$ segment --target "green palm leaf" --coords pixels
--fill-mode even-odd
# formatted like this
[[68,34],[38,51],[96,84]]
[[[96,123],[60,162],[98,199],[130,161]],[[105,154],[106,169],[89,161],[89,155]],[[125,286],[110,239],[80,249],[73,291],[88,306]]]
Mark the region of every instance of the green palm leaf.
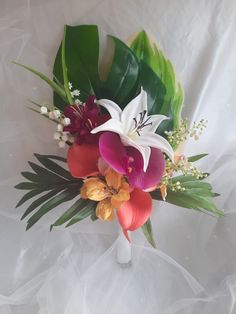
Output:
[[50,229],[51,229],[56,226],[59,226],[63,224],[69,220],[74,216],[80,211],[87,207],[91,201],[86,199],[79,199],[65,212],[52,224]]
[[87,204],[87,206],[85,207],[76,214],[69,222],[66,226],[67,227],[68,227],[88,217],[92,215],[94,212],[97,205],[97,202],[91,201]]
[[51,210],[59,205],[63,203],[71,200],[77,196],[78,195],[78,191],[76,190],[68,190],[70,189],[62,191],[59,195],[57,195],[55,196],[50,199],[40,207],[38,211],[27,221],[27,225],[26,230],[30,229],[36,222]]

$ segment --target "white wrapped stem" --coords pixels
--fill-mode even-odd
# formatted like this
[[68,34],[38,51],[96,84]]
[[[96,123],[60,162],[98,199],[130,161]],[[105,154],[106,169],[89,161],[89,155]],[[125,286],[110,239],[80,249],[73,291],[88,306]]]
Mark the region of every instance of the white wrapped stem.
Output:
[[[117,262],[120,264],[124,266],[128,266],[131,264],[132,256],[131,244],[127,239],[124,234],[121,228],[119,226],[119,236],[117,240]],[[130,238],[130,232],[128,232],[129,236]]]

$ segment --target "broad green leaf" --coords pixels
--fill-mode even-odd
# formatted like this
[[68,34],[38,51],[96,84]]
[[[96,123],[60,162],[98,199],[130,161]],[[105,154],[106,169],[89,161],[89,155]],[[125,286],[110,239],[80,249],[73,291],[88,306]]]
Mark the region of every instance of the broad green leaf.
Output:
[[154,71],[161,81],[165,87],[166,91],[164,101],[160,111],[158,107],[158,113],[166,115],[172,119],[169,123],[165,122],[161,125],[161,129],[158,130],[158,133],[162,133],[166,130],[170,130],[178,128],[179,123],[183,100],[183,92],[180,83],[177,82],[172,64],[168,59],[166,59],[161,50],[157,47],[156,43],[150,41],[145,31],[141,31],[136,37],[133,41],[130,46],[138,58],[147,64]]
[[92,215],[97,205],[97,202],[91,201],[90,201],[87,206],[78,212],[69,222],[69,223],[65,226],[68,227]]
[[74,190],[70,190],[68,189],[53,197],[41,206],[37,212],[31,216],[27,223],[27,225],[26,230],[30,229],[36,222],[51,210],[61,204],[74,198],[78,195],[78,191]]
[[141,60],[140,62],[139,69],[139,75],[137,84],[136,89],[136,91],[137,95],[140,91],[142,86],[147,93],[148,108],[149,114],[160,114],[164,100],[164,99],[166,92],[165,87],[159,78],[148,65]]
[[62,225],[63,224],[69,220],[78,213],[78,212],[84,208],[88,205],[90,201],[88,200],[82,199],[78,199],[72,206],[57,219],[56,222],[51,225],[51,229],[56,226]]
[[31,203],[29,207],[26,210],[21,218],[21,220],[22,220],[34,210],[42,204],[60,192],[61,192],[62,189],[55,189],[43,195]]
[[147,240],[150,244],[152,247],[156,248],[156,244],[154,239],[152,230],[152,226],[150,218],[147,221],[142,227],[143,232]]
[[43,155],[38,154],[34,154],[35,156],[39,161],[39,162],[43,165],[48,169],[55,173],[55,174],[59,175],[64,178],[69,180],[73,180],[74,179],[71,175],[67,170]]
[[60,96],[63,100],[67,102],[66,94],[64,90],[53,81],[51,80],[42,73],[32,68],[22,64],[16,62],[12,62],[15,64],[24,68],[29,71],[33,73],[43,80],[53,89],[56,94]]
[[[67,26],[66,27],[65,50],[65,62],[67,67],[68,81],[72,83],[74,89],[79,89],[81,93],[80,96],[80,100],[85,101],[89,95],[96,93],[96,89],[99,84],[98,72],[99,42],[98,31],[97,26],[93,25]],[[62,60],[62,45],[60,45],[55,61],[53,69],[53,74],[61,84],[65,84],[63,77]],[[69,104],[55,94],[54,95],[54,104],[63,110],[66,105]]]
[[209,154],[204,153],[206,154],[201,154],[188,157],[188,161],[190,162],[194,162],[199,160],[203,158]]
[[40,193],[44,192],[43,188],[42,190],[31,190],[24,195],[17,204],[16,207],[16,208],[19,207],[27,201],[32,198],[39,194],[42,194]]
[[130,48],[117,38],[112,36],[108,36],[113,40],[115,47],[114,55],[110,69],[107,77],[105,81],[102,86],[102,89],[100,93],[100,98],[106,98],[112,100],[118,104],[123,109],[131,99],[136,92],[136,85],[138,77],[139,69],[138,61],[135,55]]

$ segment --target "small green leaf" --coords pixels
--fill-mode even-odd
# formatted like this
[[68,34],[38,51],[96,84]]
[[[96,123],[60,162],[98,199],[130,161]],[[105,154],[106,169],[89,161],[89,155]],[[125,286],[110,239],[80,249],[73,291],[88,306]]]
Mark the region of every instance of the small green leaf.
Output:
[[45,166],[45,167],[58,175],[59,175],[69,180],[73,180],[74,179],[69,172],[64,168],[60,166],[45,156],[43,155],[38,154],[34,154],[37,159],[38,159],[41,164]]
[[189,157],[188,158],[189,163],[190,162],[194,162],[199,160],[203,158],[209,154],[198,154],[200,155],[196,155]]
[[200,195],[191,194],[183,192],[176,192],[168,191],[166,199],[166,201],[172,204],[182,207],[193,209],[207,213],[219,216],[223,216],[224,214],[223,212],[219,210],[211,200],[209,197],[205,197]]
[[20,220],[22,220],[34,210],[42,204],[60,192],[61,192],[62,189],[57,189],[53,190],[48,193],[43,195],[30,204],[30,205],[24,213]]
[[[215,216],[222,216],[225,214],[220,210],[219,210],[211,199],[219,194],[212,192],[212,187],[210,183],[202,181],[197,179],[193,176],[179,176],[172,178],[172,183],[176,183],[178,180],[181,184],[181,187],[184,187],[186,189],[184,191],[180,190],[174,191],[168,189],[166,198],[166,202],[182,207],[187,208],[194,209],[205,213],[212,214]],[[162,200],[161,195],[159,190],[155,190],[157,191],[151,192],[152,197],[157,200]]]
[[150,244],[152,247],[156,248],[156,244],[153,236],[152,226],[150,218],[147,221],[142,227],[143,232],[147,240]]
[[96,211],[94,210],[91,215],[90,217],[92,221],[94,221],[98,220],[98,218],[96,214]]
[[40,155],[43,156],[46,158],[52,159],[64,162],[65,163],[67,163],[67,159],[63,157],[55,155]]
[[87,206],[78,212],[69,222],[66,226],[67,227],[68,227],[88,217],[89,216],[91,216],[95,209],[97,205],[97,202],[91,201],[90,201]]
[[26,230],[30,229],[36,222],[51,210],[57,206],[67,201],[71,200],[78,195],[78,191],[72,190],[66,190],[55,196],[41,206],[37,212],[28,220]]
[[78,199],[72,206],[57,219],[55,223],[52,224],[50,229],[51,229],[56,226],[62,225],[63,224],[69,220],[81,210],[87,206],[90,201],[88,200],[82,199]]
[[17,189],[22,190],[32,190],[34,189],[39,190],[44,188],[44,186],[37,183],[27,182],[22,182],[18,184],[14,187]]
[[24,68],[29,71],[33,73],[46,82],[54,91],[56,93],[65,101],[67,101],[66,94],[64,90],[53,81],[51,80],[42,73],[32,68],[25,65],[21,64],[17,62],[12,62],[15,64]]
[[64,184],[68,182],[66,179],[60,176],[59,176],[53,172],[50,171],[32,162],[29,162],[29,164],[33,170],[34,170],[37,175],[39,179],[40,180],[46,184],[47,184],[47,181],[51,183],[53,182],[56,183],[64,183]]
[[22,197],[18,203],[17,202],[16,208],[21,206],[24,203],[30,199],[43,192],[44,192],[43,188],[42,190],[32,190],[28,192]]

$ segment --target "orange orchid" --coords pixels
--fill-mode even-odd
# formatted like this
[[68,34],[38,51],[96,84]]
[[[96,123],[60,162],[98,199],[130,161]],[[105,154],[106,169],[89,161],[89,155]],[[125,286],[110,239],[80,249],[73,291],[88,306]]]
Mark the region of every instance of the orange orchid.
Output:
[[95,177],[89,178],[85,180],[80,192],[82,198],[94,200],[99,202],[96,209],[96,213],[97,217],[103,220],[114,220],[114,208],[119,209],[124,201],[128,201],[130,197],[130,187],[123,176],[117,173],[112,169],[110,168],[106,174],[104,180],[99,178],[100,177]]

